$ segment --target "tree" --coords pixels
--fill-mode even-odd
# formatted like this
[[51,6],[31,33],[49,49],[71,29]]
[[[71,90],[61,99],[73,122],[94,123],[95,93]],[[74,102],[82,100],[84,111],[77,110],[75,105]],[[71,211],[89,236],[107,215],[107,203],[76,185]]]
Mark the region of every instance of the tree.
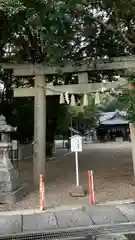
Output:
[[[134,39],[135,33],[134,29],[135,19],[134,13],[135,11],[135,4],[133,0],[129,1],[130,0],[120,0],[122,1],[116,0],[112,0],[110,1],[106,0],[100,1],[101,0],[91,3],[95,12],[89,11],[90,3],[89,1],[85,1],[83,5],[84,9],[88,9],[87,13],[89,18],[101,26],[108,31],[113,33],[117,38],[120,41],[124,42],[125,46],[126,49],[130,51],[135,49],[135,37]],[[79,1],[82,2],[84,1]]]
[[[59,10],[64,8],[57,5],[57,1],[53,2],[49,1],[48,2],[38,1],[38,5],[36,1],[23,1],[9,0],[4,2],[3,2],[0,14],[3,21],[1,23],[1,37],[0,41],[1,45],[1,62],[4,58],[4,61],[13,62],[46,62],[55,58],[54,54],[60,44],[63,45],[63,38],[64,30],[65,26],[69,31],[69,38],[64,41],[64,44],[69,46],[70,31],[68,20],[64,15],[65,11],[62,16],[65,20],[65,25],[63,23],[63,19],[61,19],[61,14],[59,17]],[[30,100],[22,101],[21,107],[19,104],[19,101],[13,99],[13,94],[11,90],[13,83],[17,86],[24,84],[24,79],[20,79],[19,83],[11,76],[7,78],[5,74],[3,76],[3,80],[5,84],[4,97],[2,98],[1,111],[6,117],[10,124],[14,124],[18,126],[19,134],[19,140],[25,140],[28,136],[28,130],[25,135],[25,130],[29,128],[26,127],[26,122],[31,122],[27,125],[33,129],[33,105],[34,104],[30,105]],[[58,102],[58,98],[54,96],[51,99],[47,97],[47,151],[50,155],[49,145],[53,142],[57,115],[59,106]],[[32,138],[33,133],[30,130],[29,132]],[[27,79],[29,84],[31,85],[30,80],[31,79]],[[59,56],[60,48],[56,55]],[[29,117],[24,124],[24,119]],[[7,107],[10,107],[10,111],[9,111]],[[51,46],[55,46],[52,49]],[[29,115],[31,112],[31,118]],[[28,108],[28,114],[26,113],[27,111]]]
[[125,110],[125,106],[123,102],[116,98],[117,99],[114,99],[110,102],[106,102],[108,103],[104,105],[102,109],[103,112],[113,112],[117,110]]
[[[100,5],[99,12],[107,13],[112,25],[113,20],[111,17],[112,11],[108,12],[111,5],[107,5],[107,1],[103,1],[104,4],[93,4],[89,1],[75,0],[64,1],[58,2],[57,0],[51,1],[52,0],[45,1],[41,0],[37,1],[23,0],[6,0],[4,1],[0,1],[0,50],[0,61],[15,62],[33,62],[31,63],[43,62],[51,64],[54,63],[64,64],[69,61],[77,64],[86,59],[101,58],[105,56],[116,56],[126,54],[127,48],[121,39],[121,35],[114,36],[114,31],[111,29],[104,28],[105,26],[101,24],[101,19],[94,15],[91,9],[93,8],[97,10]],[[11,110],[6,113],[10,122],[14,121],[18,124],[19,117],[17,118],[16,113],[19,113],[19,102],[13,99],[12,92],[12,86],[13,82],[17,86],[24,84],[24,79],[17,80],[11,76],[8,80],[4,74],[3,79],[5,84],[6,92],[6,100],[3,99],[1,111],[5,111],[5,106],[10,106]],[[48,142],[53,141],[55,128],[54,125],[58,118],[58,114],[66,111],[59,106],[57,97],[55,97],[50,101],[48,98],[48,109],[49,113],[47,122],[48,126],[54,126],[46,129],[50,132],[47,133]],[[101,82],[105,76],[111,80],[116,73],[115,71],[101,71],[98,73],[95,71],[89,73],[89,82]],[[53,84],[72,83],[76,82],[76,75],[67,75],[47,77],[47,81],[53,81]],[[57,105],[54,111],[49,111],[52,107],[53,103]],[[30,106],[32,110],[32,102],[29,106],[29,99],[27,105],[27,110]],[[28,78],[28,84],[32,84],[31,80]],[[31,115],[31,127],[33,120],[33,115]],[[52,117],[55,121],[50,121]],[[61,83],[60,83],[59,78],[61,77]],[[23,104],[27,103],[22,100]],[[22,105],[22,112],[24,109]]]
[[88,129],[92,128],[96,123],[101,113],[101,107],[103,103],[101,100],[101,104],[97,105],[95,102],[95,99],[93,95],[92,94],[88,94],[88,106],[84,106],[83,103],[83,98],[82,98],[78,101],[76,106],[69,106],[69,111],[68,109],[71,118],[79,119],[84,120],[87,129]]
[[[112,29],[103,29],[104,24],[98,24],[102,18],[99,19],[92,11],[93,7],[97,11],[103,12],[103,15],[108,14],[107,17],[112,20],[111,13],[112,15],[111,5],[113,9],[113,3],[107,4],[106,0],[103,1],[103,4],[98,4],[90,3],[93,1],[73,0],[75,1],[70,0],[67,2],[66,0],[59,2],[57,0],[51,1],[41,1],[11,0],[6,0],[0,14],[1,18],[1,42],[3,43],[2,50],[4,55],[8,44],[12,49],[12,53],[8,54],[9,59],[15,61],[45,62],[50,63],[59,61],[60,62],[70,61],[79,62],[85,58],[102,57],[109,54],[109,55],[114,54],[115,50],[117,50],[117,54],[125,51],[125,47],[121,41],[120,37],[115,38]],[[109,46],[109,51],[107,50]]]
[[120,103],[123,104],[124,108],[127,112],[127,117],[130,123],[131,123],[135,124],[135,74],[131,72],[128,77],[128,81],[131,87],[128,89],[123,90],[123,92],[122,93],[117,95],[117,98]]
[[64,137],[68,137],[69,133],[70,121],[70,115],[68,110],[69,106],[65,104],[62,104],[61,106],[60,104],[59,111],[56,123],[56,134],[66,136]]
[[[95,1],[85,1],[81,0],[77,3],[76,7],[79,18],[81,18],[83,22],[84,30],[83,34],[84,34],[86,46],[84,46],[85,50],[87,48],[87,44],[88,36],[90,37],[94,34],[95,36],[97,33],[94,26],[96,26],[96,29],[101,30],[99,34],[99,35],[107,31],[107,34],[109,38],[109,40],[113,39],[112,44],[113,42],[113,47],[115,46],[117,50],[117,55],[119,49],[123,49],[123,53],[126,54],[130,52],[134,52],[135,46],[135,33],[134,28],[135,22],[135,18],[134,14],[135,10],[135,5],[134,1],[124,0],[118,1],[120,0],[113,0],[109,1],[107,0],[99,1],[101,0]],[[109,42],[108,40],[109,46],[110,44],[110,40]],[[103,54],[102,50],[102,46],[101,49],[102,54]],[[97,38],[98,40],[98,36],[96,36]],[[84,18],[81,17],[84,16]],[[112,33],[113,37],[111,35]]]

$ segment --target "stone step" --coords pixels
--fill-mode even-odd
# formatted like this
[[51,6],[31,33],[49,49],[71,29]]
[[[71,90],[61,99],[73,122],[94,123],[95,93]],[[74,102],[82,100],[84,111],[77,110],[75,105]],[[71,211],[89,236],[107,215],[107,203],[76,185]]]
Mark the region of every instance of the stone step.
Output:
[[123,235],[108,235],[104,236],[98,236],[93,240],[127,240],[127,238]]

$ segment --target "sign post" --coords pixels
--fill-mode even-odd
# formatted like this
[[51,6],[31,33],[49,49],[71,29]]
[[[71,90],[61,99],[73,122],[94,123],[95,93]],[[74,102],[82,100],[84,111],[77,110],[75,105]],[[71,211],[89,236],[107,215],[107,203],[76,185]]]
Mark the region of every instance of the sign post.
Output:
[[78,135],[75,135],[71,137],[71,152],[75,152],[75,158],[76,172],[76,185],[78,188],[79,184],[79,174],[78,159],[78,152],[82,152],[82,137]]
[[76,186],[79,186],[79,173],[78,160],[78,152],[75,152],[75,156],[76,170]]

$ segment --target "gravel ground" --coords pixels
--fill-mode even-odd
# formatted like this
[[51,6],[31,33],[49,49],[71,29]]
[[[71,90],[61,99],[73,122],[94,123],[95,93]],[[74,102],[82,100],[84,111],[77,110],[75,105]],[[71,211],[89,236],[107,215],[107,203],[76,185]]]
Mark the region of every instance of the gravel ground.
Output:
[[[106,201],[120,200],[132,198],[135,199],[135,188],[133,176],[132,160],[131,149],[131,143],[107,143],[103,144],[97,144],[85,145],[83,152],[79,154],[79,162],[80,184],[87,190],[87,171],[90,169],[94,171],[94,181],[96,203],[100,203]],[[81,198],[71,198],[68,193],[71,188],[75,183],[75,166],[74,155],[73,153],[63,156],[65,152],[61,151],[56,154],[56,159],[53,160],[47,163],[46,190],[46,207],[53,207],[63,205],[73,205],[88,204],[88,196]],[[0,211],[24,209],[35,208],[39,207],[39,200],[38,191],[37,191],[31,187],[31,191],[28,195],[15,205],[11,206],[4,205],[0,205]],[[22,179],[29,183],[30,186],[32,186],[32,161],[28,160],[19,164],[19,174]]]

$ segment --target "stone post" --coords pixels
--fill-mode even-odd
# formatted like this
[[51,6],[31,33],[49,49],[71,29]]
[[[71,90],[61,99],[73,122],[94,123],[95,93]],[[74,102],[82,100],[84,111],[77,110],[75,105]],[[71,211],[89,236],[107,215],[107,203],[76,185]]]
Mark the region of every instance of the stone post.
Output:
[[78,83],[81,84],[88,84],[88,73],[86,72],[80,72],[82,73],[78,73]]
[[7,142],[7,133],[1,133],[1,141],[3,142]]
[[35,108],[34,117],[34,150],[33,169],[33,176],[34,184],[38,187],[40,174],[46,175],[45,174],[45,155],[46,149],[45,151],[46,127],[46,104],[45,87],[45,76],[43,75],[36,75],[35,80],[35,93],[34,104]]

